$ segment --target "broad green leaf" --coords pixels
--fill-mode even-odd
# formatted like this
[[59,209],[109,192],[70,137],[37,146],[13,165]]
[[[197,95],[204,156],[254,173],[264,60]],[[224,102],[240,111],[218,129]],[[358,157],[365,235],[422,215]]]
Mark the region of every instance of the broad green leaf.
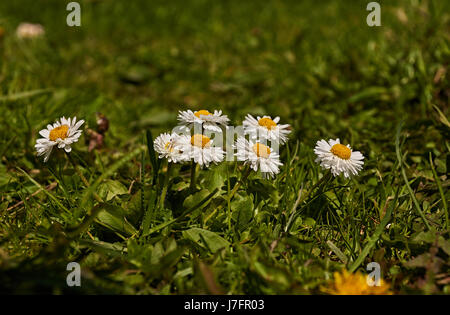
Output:
[[273,282],[284,287],[285,287],[289,286],[290,280],[286,272],[282,269],[270,266],[266,266],[266,265],[257,261],[253,261],[253,268],[262,278],[266,280],[266,281]]
[[110,243],[102,241],[98,241],[87,239],[82,239],[79,241],[81,245],[82,244],[87,246],[99,252],[112,256],[121,256],[122,254],[127,252],[127,248],[126,248],[122,245],[118,243]]
[[246,196],[234,200],[231,204],[232,213],[232,217],[236,223],[239,230],[242,231],[246,227],[253,217],[253,202],[250,196],[246,195]]
[[436,241],[437,237],[437,235],[435,231],[426,231],[428,232],[423,231],[421,232],[420,232],[412,238],[413,243],[414,242],[418,242],[433,243]]
[[216,168],[206,173],[205,176],[204,186],[209,188],[207,189],[212,190],[216,188],[221,188],[224,184],[224,183],[226,176],[225,176]]
[[127,154],[117,161],[112,165],[103,173],[96,180],[93,184],[86,189],[83,195],[81,206],[84,206],[88,201],[91,194],[96,191],[96,190],[100,184],[111,176],[121,167],[127,163],[136,156],[140,154],[146,148],[143,146],[141,146]]
[[[207,189],[202,189],[202,190],[195,193],[186,198],[184,202],[183,203],[183,207],[186,208],[190,208],[198,204],[210,194],[210,191]],[[209,202],[208,202],[199,207],[200,209],[206,206]]]
[[206,230],[199,228],[192,228],[183,232],[183,237],[191,240],[199,245],[203,247],[207,247],[212,253],[214,253],[223,248],[227,247],[230,243],[226,240],[217,234],[217,233]]
[[0,186],[3,186],[7,184],[13,180],[13,176],[12,178],[7,171],[6,166],[0,163]]
[[128,194],[128,191],[126,187],[120,182],[116,180],[106,180],[106,181],[100,184],[98,188],[98,193],[101,198],[106,201],[110,201],[112,199],[116,196],[126,194]]
[[438,240],[438,245],[446,254],[450,256],[450,241],[445,239],[443,238],[445,237],[440,236]]
[[105,209],[99,212],[97,219],[101,224],[117,232],[123,233],[127,235],[131,235],[136,233],[136,229],[126,220],[125,214],[126,214],[124,210],[118,207],[108,205]]

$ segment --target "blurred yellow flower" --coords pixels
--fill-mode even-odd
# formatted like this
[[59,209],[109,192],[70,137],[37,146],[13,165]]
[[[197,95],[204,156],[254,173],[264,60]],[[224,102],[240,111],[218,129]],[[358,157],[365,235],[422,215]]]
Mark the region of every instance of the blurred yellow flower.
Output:
[[380,279],[380,286],[369,286],[367,282],[366,276],[358,272],[356,273],[351,273],[344,269],[342,272],[334,272],[334,281],[330,282],[329,287],[322,287],[321,290],[326,293],[336,295],[390,295],[393,293],[388,289],[390,289],[389,285]]

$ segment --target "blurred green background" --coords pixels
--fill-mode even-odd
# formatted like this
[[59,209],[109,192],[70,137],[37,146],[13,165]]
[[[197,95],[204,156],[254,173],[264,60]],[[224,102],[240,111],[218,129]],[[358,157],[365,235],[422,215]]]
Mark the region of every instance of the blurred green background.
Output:
[[[188,108],[222,109],[238,125],[246,113],[279,115],[293,126],[299,138],[311,144],[320,136],[340,136],[352,142],[369,141],[371,132],[376,131],[380,141],[389,141],[392,135],[388,132],[399,119],[417,118],[424,119],[431,101],[442,107],[448,105],[448,79],[433,80],[439,69],[449,61],[449,3],[445,1],[381,1],[382,27],[367,27],[367,1],[116,1],[109,0],[80,1],[82,27],[66,26],[66,1],[2,1],[0,5],[0,24],[6,30],[2,45],[0,88],[3,96],[38,89],[52,88],[51,98],[42,98],[39,104],[31,107],[19,101],[13,105],[14,109],[4,111],[1,119],[13,127],[22,129],[24,117],[34,131],[60,115],[76,115],[90,119],[96,111],[102,112],[111,120],[112,132],[119,138],[132,138],[143,128],[148,126],[165,128],[176,123],[176,110]],[[42,24],[47,32],[43,41],[21,42],[14,37],[15,27],[23,21]]]

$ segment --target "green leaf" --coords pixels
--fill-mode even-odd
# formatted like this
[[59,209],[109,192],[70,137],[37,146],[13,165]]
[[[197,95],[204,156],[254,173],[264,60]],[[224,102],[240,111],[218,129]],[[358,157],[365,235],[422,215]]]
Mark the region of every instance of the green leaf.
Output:
[[146,148],[143,146],[141,146],[127,154],[117,161],[111,166],[103,173],[97,179],[90,187],[86,189],[83,195],[81,206],[82,207],[87,203],[91,194],[96,191],[98,187],[103,181],[111,176],[121,167],[127,163],[132,159],[141,153]]
[[428,231],[426,232],[422,231],[420,232],[412,238],[413,243],[414,242],[418,242],[433,243],[436,241],[437,237],[437,233],[434,231]]
[[439,270],[439,266],[443,264],[444,260],[437,256],[434,256],[430,253],[424,253],[415,257],[408,261],[403,263],[404,266],[408,268],[425,268],[431,270]]
[[438,240],[438,245],[446,254],[450,256],[450,241],[445,239],[443,238],[445,237],[440,236]]
[[106,181],[100,184],[97,191],[99,195],[103,200],[108,201],[119,195],[128,194],[128,190],[127,189],[121,182],[114,180],[106,180]]
[[184,230],[182,234],[184,238],[189,239],[202,247],[206,247],[213,253],[217,252],[217,251],[230,245],[230,243],[226,240],[217,234],[217,233],[206,230],[199,228],[192,228],[185,231]]
[[375,231],[369,239],[367,243],[358,257],[350,267],[349,270],[350,272],[354,272],[361,264],[367,256],[372,248],[375,246],[376,242],[380,239],[381,235],[389,221],[391,220],[391,216],[394,210],[398,206],[397,204],[399,189],[397,189],[393,202],[392,200],[385,214],[380,223],[377,227]]
[[250,196],[247,195],[238,199],[233,200],[231,204],[232,213],[232,217],[236,223],[237,227],[240,231],[244,230],[253,217],[253,211],[254,207],[253,202]]
[[82,239],[78,241],[81,242],[79,243],[87,246],[97,251],[114,257],[121,256],[122,256],[122,254],[127,252],[127,248],[126,248],[122,245],[119,243],[110,243],[102,241],[98,241],[87,239]]
[[126,212],[122,208],[115,206],[109,205],[105,205],[104,210],[100,211],[97,217],[97,221],[104,226],[114,231],[122,233],[129,236],[135,234],[136,230],[126,219]]
[[224,183],[226,176],[225,176],[216,168],[206,173],[205,177],[204,186],[209,188],[207,189],[212,190],[216,188],[221,188],[224,184]]
[[450,128],[450,123],[444,113],[440,110],[438,106],[434,105],[433,106],[435,110],[436,110],[439,115],[439,118],[442,124],[443,124],[449,128]]
[[[208,189],[203,189],[199,191],[188,197],[187,197],[183,203],[183,207],[186,208],[191,208],[197,204],[198,204],[207,197],[210,193]],[[199,209],[200,209],[206,206],[209,202],[207,202],[200,206]]]
[[46,189],[31,177],[30,175],[20,168],[16,168],[20,171],[35,185],[39,188],[50,198],[62,209],[68,213],[72,214],[71,213],[65,206],[62,205],[62,204],[55,195]]
[[381,99],[386,98],[386,97],[389,93],[388,89],[384,87],[373,86],[365,89],[352,96],[348,99],[348,102],[353,103],[364,100],[371,99]]
[[[154,276],[160,276],[162,273],[167,272],[171,268],[177,264],[186,251],[186,247],[181,246],[171,250],[167,250],[164,254],[164,256],[160,257],[157,264],[151,264],[143,266],[143,270]],[[172,273],[172,271],[169,272]]]
[[403,166],[403,162],[400,147],[400,134],[402,127],[403,123],[400,123],[397,127],[396,138],[395,143],[397,159],[400,166],[402,175],[406,186],[417,211],[417,212],[422,219],[427,229],[427,230],[431,230],[431,227],[428,222],[413,191],[410,185],[405,171]]
[[149,153],[150,161],[152,166],[153,174],[153,184],[155,184],[158,175],[160,164],[154,149],[154,140],[152,134],[150,130],[147,130],[146,132],[147,144],[147,148]]
[[264,279],[269,282],[271,282],[279,285],[283,287],[288,287],[290,283],[290,281],[289,277],[285,271],[281,269],[276,267],[268,266],[260,262],[256,261],[254,261],[252,266],[255,271]]
[[343,263],[346,264],[348,263],[348,259],[346,255],[330,240],[329,241],[328,239],[327,244],[329,247]]
[[143,233],[142,236],[146,236],[153,233],[158,231],[180,220],[186,216],[187,214],[191,213],[198,208],[202,207],[205,204],[211,201],[211,199],[218,191],[218,189],[215,189],[214,191],[207,196],[197,204],[196,204],[190,208],[186,209],[180,216],[176,218],[158,225],[158,226],[151,228],[147,233]]
[[0,97],[0,102],[12,102],[16,101],[20,99],[33,97],[38,95],[52,93],[54,89],[48,88],[46,89],[39,89],[27,91],[1,96]]
[[153,222],[153,217],[155,214],[155,208],[156,204],[157,192],[153,189],[151,189],[149,193],[150,194],[147,208],[144,215],[143,220],[142,218],[141,229],[144,236],[149,230],[152,220]]
[[7,171],[6,166],[0,163],[0,187],[6,185],[13,180],[13,176],[12,178]]

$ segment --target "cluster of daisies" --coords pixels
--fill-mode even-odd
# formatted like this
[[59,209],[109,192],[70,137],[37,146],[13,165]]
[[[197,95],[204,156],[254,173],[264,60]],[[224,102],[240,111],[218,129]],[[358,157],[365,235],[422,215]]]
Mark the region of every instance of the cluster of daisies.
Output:
[[[178,120],[180,124],[176,129],[188,134],[174,132],[161,134],[154,140],[154,150],[159,153],[159,158],[164,158],[173,163],[182,163],[191,161],[203,167],[207,167],[212,163],[217,164],[223,161],[226,153],[221,146],[215,144],[215,139],[211,139],[207,134],[214,133],[215,137],[222,137],[224,130],[228,128],[229,118],[220,111],[209,112],[208,110],[202,110],[194,111],[179,111]],[[243,135],[239,135],[233,146],[234,154],[237,160],[249,165],[255,171],[260,171],[265,176],[273,176],[279,173],[279,168],[282,164],[279,159],[279,154],[270,144],[283,144],[287,141],[287,137],[290,132],[289,125],[278,124],[280,120],[279,116],[274,119],[268,116],[254,118],[248,114],[243,123]],[[249,141],[244,137],[249,135]]]
[[[165,158],[171,163],[185,163],[191,161],[203,167],[208,167],[212,163],[217,164],[223,161],[226,154],[222,146],[214,143],[218,135],[222,137],[224,129],[228,128],[229,118],[220,111],[210,112],[206,110],[190,111],[179,111],[178,119],[180,132],[163,133],[154,140],[154,149],[159,154],[159,158]],[[279,145],[286,144],[290,130],[289,124],[280,124],[279,116],[273,119],[269,116],[257,117],[248,114],[243,121],[243,134],[238,136],[232,147],[233,151],[233,159],[243,162],[255,171],[260,171],[264,177],[273,177],[278,174],[282,165],[278,151]],[[362,169],[364,156],[358,151],[352,151],[351,146],[341,144],[339,139],[333,140],[326,141],[322,140],[318,141],[314,150],[317,157],[316,161],[322,167],[330,170],[334,177],[342,174],[347,178],[358,173]],[[68,154],[72,149],[72,144],[77,142],[82,132],[80,128],[85,121],[63,117],[39,132],[42,138],[38,139],[35,146],[38,156],[44,156],[44,162],[47,162],[54,147],[65,150]],[[211,133],[215,135],[214,139],[208,137]]]

